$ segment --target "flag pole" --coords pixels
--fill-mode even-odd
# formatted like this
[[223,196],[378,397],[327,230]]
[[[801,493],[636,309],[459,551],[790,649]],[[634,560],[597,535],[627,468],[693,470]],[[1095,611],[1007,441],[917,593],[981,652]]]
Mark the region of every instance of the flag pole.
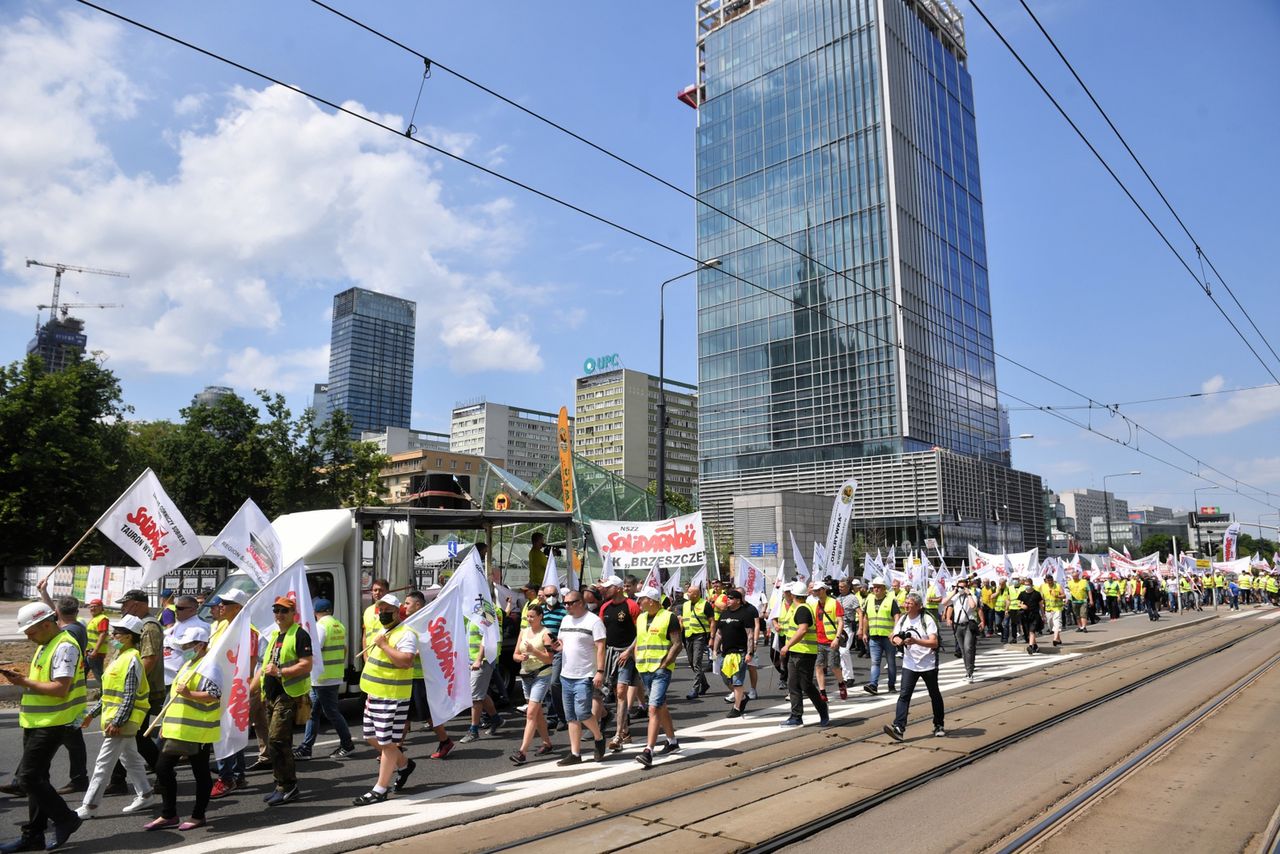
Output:
[[150,470],[149,466],[130,484],[84,533],[79,539],[41,580],[49,579],[55,571],[63,566],[71,556],[89,537],[109,514],[115,510],[125,495],[129,494]]

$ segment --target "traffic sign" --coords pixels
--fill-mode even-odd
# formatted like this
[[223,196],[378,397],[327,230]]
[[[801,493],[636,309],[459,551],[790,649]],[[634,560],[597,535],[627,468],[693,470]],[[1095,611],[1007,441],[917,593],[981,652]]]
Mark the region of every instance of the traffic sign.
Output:
[[456,558],[458,553],[458,541],[455,539],[451,539],[447,541],[447,546],[448,556],[451,558]]
[[749,555],[752,557],[763,557],[764,553],[764,543],[749,543]]

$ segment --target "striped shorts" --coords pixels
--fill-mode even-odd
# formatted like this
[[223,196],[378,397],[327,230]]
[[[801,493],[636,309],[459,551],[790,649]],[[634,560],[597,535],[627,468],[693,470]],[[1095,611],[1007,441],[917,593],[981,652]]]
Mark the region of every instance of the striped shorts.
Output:
[[409,713],[410,699],[401,700],[378,698],[366,695],[363,719],[363,735],[365,739],[373,739],[380,745],[398,743],[403,740]]

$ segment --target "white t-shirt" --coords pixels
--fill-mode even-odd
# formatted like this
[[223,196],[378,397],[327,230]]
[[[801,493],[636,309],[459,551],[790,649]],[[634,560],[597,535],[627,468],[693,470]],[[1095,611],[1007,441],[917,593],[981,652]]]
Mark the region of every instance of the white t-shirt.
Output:
[[580,679],[594,677],[597,667],[596,660],[596,642],[605,640],[605,629],[602,619],[588,611],[582,617],[565,616],[560,626],[558,637],[562,644],[562,656],[561,677],[568,679]]
[[[913,644],[908,646],[903,646],[903,668],[917,672],[932,671],[936,665],[936,650]],[[909,630],[914,630],[913,638],[923,639],[931,635],[938,635],[937,621],[923,612],[916,618],[909,618],[906,613],[900,615],[895,625],[894,634]]]
[[69,677],[76,678],[80,653],[78,645],[74,641],[69,643],[60,643],[54,651],[50,663],[50,679]]

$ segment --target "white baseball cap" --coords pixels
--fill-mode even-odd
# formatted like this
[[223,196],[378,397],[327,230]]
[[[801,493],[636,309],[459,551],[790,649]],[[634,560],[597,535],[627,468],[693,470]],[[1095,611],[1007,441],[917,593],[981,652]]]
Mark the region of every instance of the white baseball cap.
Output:
[[231,588],[219,594],[216,598],[223,604],[236,604],[242,606],[248,603],[249,597],[248,591],[238,588]]
[[382,596],[378,601],[378,604],[387,604],[395,608],[399,608],[401,604],[400,600],[393,594],[387,593]]
[[638,593],[637,598],[648,598],[652,600],[660,602],[662,597],[661,591],[654,587],[646,587]]
[[184,627],[180,632],[175,632],[173,640],[176,644],[181,645],[197,642],[207,643],[209,639],[209,633],[207,629],[202,626],[194,625]]
[[113,629],[124,629],[136,635],[141,635],[143,628],[143,621],[138,617],[126,615],[123,615],[110,621],[110,627]]
[[624,583],[622,579],[616,575],[612,574],[602,579],[600,583],[602,587],[620,587],[624,585]]
[[807,585],[802,581],[795,581],[790,586],[790,592],[795,596],[804,596],[808,591]]

